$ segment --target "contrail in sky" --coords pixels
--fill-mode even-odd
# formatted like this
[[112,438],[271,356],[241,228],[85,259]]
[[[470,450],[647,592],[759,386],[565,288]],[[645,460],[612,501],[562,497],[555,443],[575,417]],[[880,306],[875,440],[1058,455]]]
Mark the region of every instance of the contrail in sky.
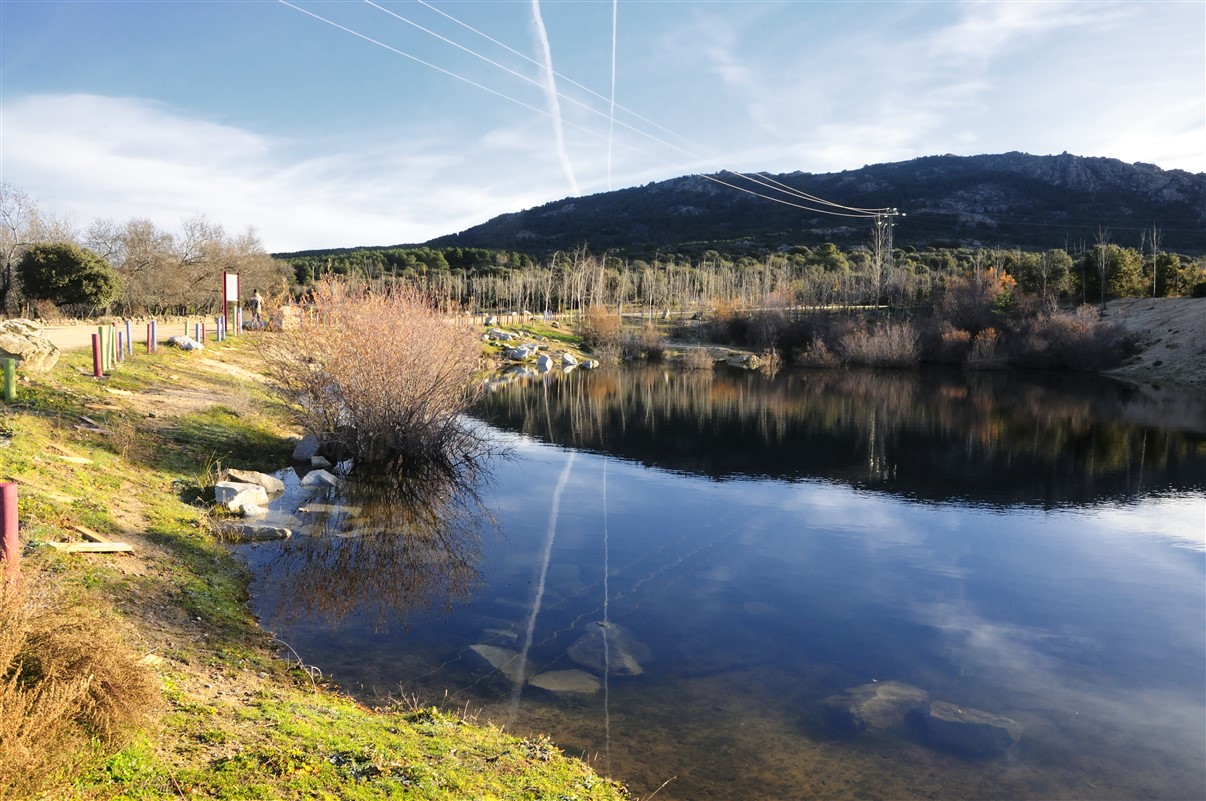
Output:
[[550,45],[541,14],[539,0],[532,0],[532,8],[535,25],[543,52],[545,89],[551,114],[553,119],[556,145],[563,170],[570,184],[572,195],[577,196],[579,192],[572,166],[565,146],[561,115],[552,62]]

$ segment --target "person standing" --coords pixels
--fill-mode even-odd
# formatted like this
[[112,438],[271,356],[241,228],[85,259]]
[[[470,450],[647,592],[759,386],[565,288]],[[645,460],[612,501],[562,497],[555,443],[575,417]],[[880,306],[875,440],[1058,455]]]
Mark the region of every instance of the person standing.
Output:
[[254,291],[251,303],[254,321],[258,323],[262,322],[261,315],[263,307],[264,299],[259,289],[258,288]]

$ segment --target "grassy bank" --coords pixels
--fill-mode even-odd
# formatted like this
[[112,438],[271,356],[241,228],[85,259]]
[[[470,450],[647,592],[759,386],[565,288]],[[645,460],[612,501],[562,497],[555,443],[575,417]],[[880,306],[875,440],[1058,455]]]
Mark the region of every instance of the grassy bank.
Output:
[[[619,785],[602,780],[582,762],[565,757],[542,736],[515,737],[448,712],[414,703],[370,711],[324,685],[321,675],[275,655],[282,647],[256,625],[247,610],[245,576],[212,532],[203,499],[222,466],[272,470],[286,463],[291,446],[284,409],[263,385],[251,336],[197,353],[170,351],[136,356],[103,381],[91,379],[88,353],[68,353],[51,373],[19,384],[17,403],[0,409],[0,480],[18,483],[25,603],[33,620],[50,609],[80,614],[82,642],[101,637],[123,678],[149,677],[153,697],[130,703],[110,730],[100,731],[82,707],[40,741],[29,726],[19,743],[11,725],[0,737],[0,798],[150,799],[187,797],[224,799],[523,798],[609,799],[626,797]],[[8,662],[0,662],[11,697],[30,697],[40,676],[32,667],[43,644],[33,623]],[[131,553],[70,554],[43,543],[79,541],[78,525],[134,547]],[[21,710],[1,699],[0,720]],[[30,704],[32,723],[46,704]],[[92,682],[93,693],[116,683]]]

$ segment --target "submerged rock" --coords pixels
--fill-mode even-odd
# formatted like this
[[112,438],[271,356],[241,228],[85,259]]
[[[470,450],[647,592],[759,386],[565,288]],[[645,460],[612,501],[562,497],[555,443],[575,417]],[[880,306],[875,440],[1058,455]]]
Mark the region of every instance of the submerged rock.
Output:
[[551,671],[535,675],[528,680],[528,684],[558,694],[583,694],[587,695],[596,693],[600,690],[602,685],[599,679],[595,676],[582,670],[572,669],[568,670]]
[[591,626],[585,634],[569,647],[567,654],[574,662],[598,673],[616,676],[635,676],[644,673],[640,660],[647,660],[650,654],[649,649],[637,640],[625,629],[614,623],[605,624],[598,622]]
[[1023,729],[1021,724],[1009,718],[967,707],[960,707],[944,701],[933,701],[924,717],[925,731],[928,740],[933,746],[975,757],[992,757],[1002,755],[1019,740]]
[[491,667],[498,670],[511,681],[515,683],[521,683],[525,680],[526,666],[521,654],[511,649],[480,643],[471,646],[469,650],[487,663]]
[[857,732],[874,731],[881,732],[903,726],[909,714],[921,708],[929,698],[925,690],[895,680],[861,685],[826,699],[822,702],[828,721],[834,728]]
[[224,536],[228,541],[237,542],[251,542],[287,539],[291,537],[293,532],[289,529],[284,527],[246,523],[226,523],[221,529]]

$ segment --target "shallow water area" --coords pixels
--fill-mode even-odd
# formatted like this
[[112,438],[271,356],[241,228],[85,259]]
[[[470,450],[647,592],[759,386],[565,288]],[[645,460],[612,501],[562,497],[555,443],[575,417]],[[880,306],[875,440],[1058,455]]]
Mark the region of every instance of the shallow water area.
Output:
[[[541,732],[645,796],[686,799],[876,798],[1206,798],[1206,408],[1201,397],[1075,378],[951,373],[686,373],[647,367],[555,375],[498,384],[475,414],[511,453],[492,461],[481,489],[483,509],[458,504],[366,526],[366,513],[336,491],[318,499],[295,485],[277,505],[300,532],[289,541],[238,546],[254,575],[254,606],[263,621],[308,662],[367,700],[410,695],[469,708],[519,734]],[[887,695],[896,682],[910,701],[857,708],[849,691]]]

